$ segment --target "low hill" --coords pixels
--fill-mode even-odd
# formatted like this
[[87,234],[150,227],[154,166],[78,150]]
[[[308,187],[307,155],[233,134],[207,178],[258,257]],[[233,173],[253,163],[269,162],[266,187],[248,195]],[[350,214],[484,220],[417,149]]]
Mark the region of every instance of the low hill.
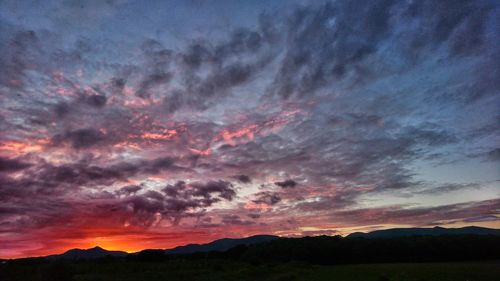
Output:
[[110,256],[115,257],[125,257],[128,253],[121,251],[109,251],[97,246],[89,249],[72,249],[67,251],[62,254],[47,256],[46,259],[53,260],[84,260],[102,258]]
[[457,228],[445,228],[441,227],[425,228],[398,228],[382,230],[373,231],[368,233],[360,232],[356,232],[351,234],[346,237],[350,238],[356,237],[371,238],[391,238],[396,237],[419,236],[426,236],[449,235],[500,235],[500,229],[495,229],[472,226],[467,227]]
[[165,250],[165,254],[187,254],[199,252],[213,252],[211,251],[219,252],[223,252],[240,245],[251,245],[271,241],[279,238],[278,236],[266,235],[257,235],[244,238],[237,239],[227,238],[216,240],[207,244],[191,244],[183,246],[176,247],[172,249]]
[[345,262],[395,262],[447,260],[465,259],[487,259],[500,258],[500,256],[492,253],[493,249],[498,248],[500,236],[500,229],[494,229],[470,226],[461,228],[399,228],[375,231],[367,233],[360,232],[351,234],[346,237],[336,236],[326,236],[295,238],[286,238],[270,235],[259,235],[243,238],[227,238],[216,240],[206,244],[191,244],[170,249],[148,249],[132,254],[121,251],[109,251],[99,247],[88,249],[75,249],[69,250],[62,254],[47,256],[42,260],[86,260],[110,257],[145,260],[157,260],[181,255],[195,257],[241,259],[246,260],[277,260],[281,261],[298,260],[316,263],[322,260],[328,263]]

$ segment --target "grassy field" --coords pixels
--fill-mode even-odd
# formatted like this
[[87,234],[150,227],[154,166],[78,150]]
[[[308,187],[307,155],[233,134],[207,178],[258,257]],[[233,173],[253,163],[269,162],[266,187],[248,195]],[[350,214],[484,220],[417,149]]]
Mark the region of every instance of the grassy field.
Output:
[[6,266],[0,266],[0,280],[5,281],[25,280],[78,281],[101,281],[164,280],[174,281],[181,280],[215,280],[219,281],[228,280],[244,280],[275,281],[298,280],[312,281],[316,280],[335,281],[464,281],[500,281],[500,262],[437,263],[419,264],[379,264],[324,266],[312,265],[297,263],[253,265],[246,263],[210,260],[206,261],[175,261],[162,262],[90,262],[45,264]]
[[296,280],[325,280],[354,281],[354,280],[365,281],[373,280],[380,281],[384,280],[399,281],[491,281],[500,281],[500,262],[492,262],[490,263],[441,263],[419,264],[393,264],[359,265],[352,265],[321,267]]

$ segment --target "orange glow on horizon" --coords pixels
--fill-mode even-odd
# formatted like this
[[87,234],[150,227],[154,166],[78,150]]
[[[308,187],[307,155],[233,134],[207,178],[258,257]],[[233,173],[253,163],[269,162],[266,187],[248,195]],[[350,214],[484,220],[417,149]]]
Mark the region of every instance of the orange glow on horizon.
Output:
[[[345,236],[354,232],[367,232],[384,229],[406,227],[417,227],[412,225],[396,224],[385,224],[381,225],[352,226],[332,225],[303,226],[299,228],[286,230],[273,230],[269,229],[261,233],[258,229],[233,229],[229,232],[225,229],[218,229],[209,233],[201,231],[187,230],[184,232],[165,233],[161,232],[152,232],[138,228],[124,230],[95,228],[77,232],[83,234],[84,238],[71,238],[45,237],[43,242],[33,245],[26,244],[13,250],[5,249],[0,249],[0,258],[5,259],[10,259],[51,255],[64,253],[68,250],[76,248],[83,249],[88,249],[97,246],[111,251],[124,251],[130,253],[137,252],[146,249],[168,249],[193,243],[208,243],[214,240],[230,237],[245,237],[260,234],[268,234],[286,237],[294,237],[324,235],[340,235]],[[500,228],[499,222],[492,221],[475,223],[476,226],[495,228]],[[461,223],[449,223],[441,226],[455,228],[467,226],[467,224]],[[420,226],[423,227],[433,227],[431,226]]]

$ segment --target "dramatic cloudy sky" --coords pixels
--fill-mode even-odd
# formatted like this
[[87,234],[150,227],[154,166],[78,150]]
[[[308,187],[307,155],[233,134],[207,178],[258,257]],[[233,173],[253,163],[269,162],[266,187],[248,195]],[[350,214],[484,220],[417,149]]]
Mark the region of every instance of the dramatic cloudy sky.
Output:
[[320,2],[296,1],[89,1],[32,1],[0,0],[0,258],[53,254],[74,247],[95,246],[132,251],[148,248],[168,248],[182,244],[264,233],[288,236],[339,234],[400,226],[449,226],[478,225],[500,228],[500,4],[496,0],[456,1],[401,1],[381,0]]

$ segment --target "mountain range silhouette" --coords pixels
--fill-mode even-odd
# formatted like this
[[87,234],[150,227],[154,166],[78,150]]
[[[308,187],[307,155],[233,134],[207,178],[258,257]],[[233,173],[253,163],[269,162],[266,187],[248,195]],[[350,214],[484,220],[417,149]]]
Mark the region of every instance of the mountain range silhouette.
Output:
[[[347,235],[346,238],[367,238],[372,239],[418,236],[460,235],[500,235],[500,229],[484,228],[482,227],[471,226],[459,228],[445,228],[441,227],[425,228],[398,228],[382,230],[378,230],[366,233],[362,232],[357,232]],[[241,245],[252,245],[272,241],[280,238],[279,236],[267,235],[256,235],[243,238],[226,238],[220,239],[204,244],[190,244],[169,249],[163,250],[165,254],[178,255],[209,252],[223,252]],[[109,256],[116,257],[124,257],[128,255],[135,255],[149,250],[143,250],[137,253],[129,253],[122,251],[110,251],[97,246],[89,249],[72,249],[60,254],[46,256],[45,259],[56,260],[67,260],[96,259]]]

